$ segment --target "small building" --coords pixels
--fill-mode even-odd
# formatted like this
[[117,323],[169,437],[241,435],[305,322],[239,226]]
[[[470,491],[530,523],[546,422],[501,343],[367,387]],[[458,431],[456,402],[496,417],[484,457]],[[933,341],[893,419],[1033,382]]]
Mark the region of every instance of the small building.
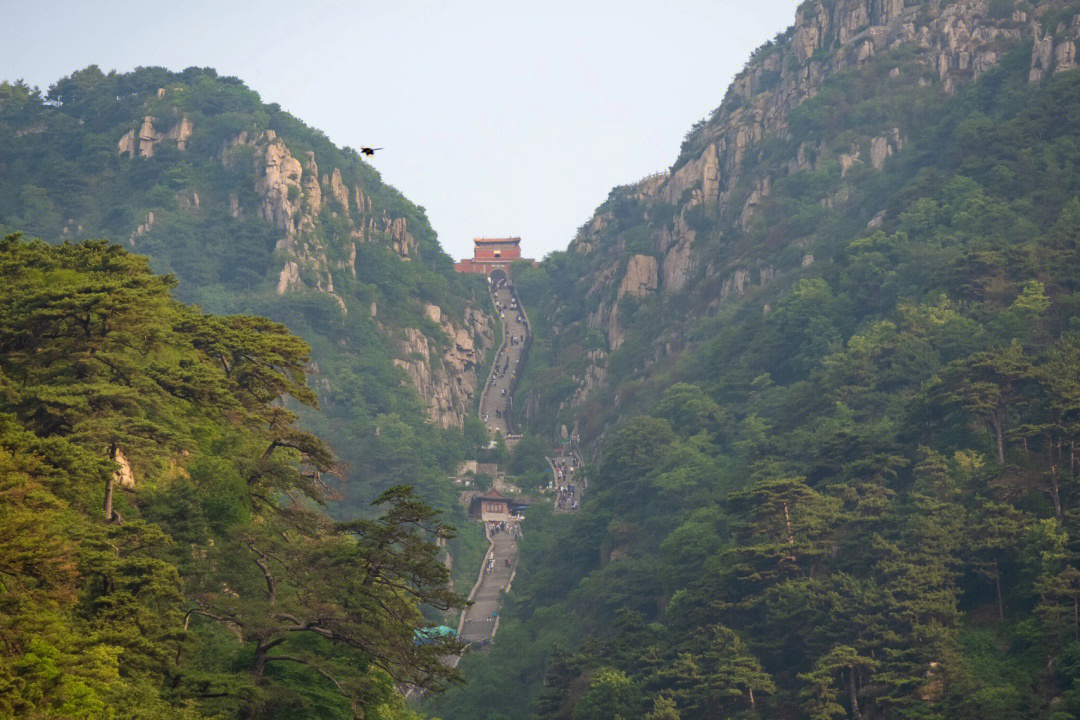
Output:
[[513,262],[524,260],[535,264],[534,260],[521,257],[520,237],[508,238],[474,238],[474,257],[464,259],[455,264],[455,269],[462,273],[473,273],[489,275],[496,270],[506,271]]
[[413,631],[416,645],[428,645],[454,641],[459,639],[458,632],[452,628],[444,625],[422,628],[418,628]]
[[527,504],[505,496],[493,488],[472,498],[469,509],[469,517],[486,522],[497,522],[508,521],[519,516],[521,510],[525,508]]

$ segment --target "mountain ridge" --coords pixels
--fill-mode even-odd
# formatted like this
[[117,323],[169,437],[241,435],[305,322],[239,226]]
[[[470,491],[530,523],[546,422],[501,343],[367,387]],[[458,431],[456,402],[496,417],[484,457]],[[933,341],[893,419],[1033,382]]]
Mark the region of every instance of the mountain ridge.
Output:
[[[589,490],[576,517],[531,513],[512,594],[500,614],[500,646],[461,663],[470,686],[431,703],[438,716],[549,719],[847,718],[965,720],[1075,717],[1080,709],[1073,585],[1079,554],[1076,408],[1080,192],[1080,71],[1071,66],[1080,3],[972,2],[883,3],[840,1],[801,4],[796,25],[761,50],[734,82],[752,97],[729,93],[719,112],[692,131],[672,171],[615,189],[566,251],[514,270],[515,285],[533,320],[535,340],[515,404],[534,434],[582,439]],[[770,132],[755,124],[766,107],[786,108]],[[788,77],[801,101],[788,109],[782,92]],[[820,63],[813,90],[796,84]],[[896,11],[883,28],[861,22]]]
[[[565,361],[574,373],[576,388],[555,401],[547,389],[525,396],[523,405],[531,419],[561,413],[563,417],[544,431],[555,435],[573,424],[566,415],[570,407],[581,411],[593,390],[604,383],[609,354],[619,348],[626,336],[618,305],[628,283],[638,283],[629,271],[656,263],[656,287],[645,292],[666,299],[687,290],[695,316],[712,314],[729,295],[744,296],[748,287],[769,285],[778,273],[809,266],[816,258],[809,247],[778,267],[774,252],[746,240],[763,212],[778,179],[839,164],[841,178],[870,169],[881,172],[887,160],[903,149],[919,119],[912,111],[881,114],[856,133],[810,136],[809,103],[831,79],[874,66],[883,88],[913,97],[912,107],[931,108],[1000,63],[1009,50],[1031,39],[1029,82],[1034,84],[1076,67],[1076,48],[1080,33],[1080,16],[1074,3],[1056,1],[1018,4],[971,0],[924,2],[906,6],[903,0],[838,0],[800,3],[793,25],[756,50],[731,84],[717,110],[689,131],[673,167],[634,184],[618,187],[570,242],[567,253],[586,257],[575,262],[588,268],[578,281],[586,285],[587,326],[603,331],[607,342]],[[638,213],[644,223],[627,228],[619,213]],[[866,223],[880,224],[884,217],[881,207],[866,216]],[[830,208],[851,194],[820,198]],[[794,239],[808,247],[811,236]]]
[[[342,313],[363,312],[372,318],[428,407],[430,419],[442,428],[462,426],[474,403],[478,367],[493,338],[491,322],[482,308],[465,307],[450,285],[460,285],[422,210],[381,181],[377,172],[352,149],[340,149],[275,106],[265,104],[239,81],[196,67],[177,74],[160,68],[141,68],[129,74],[103,73],[94,66],[58,81],[44,98],[27,86],[9,86],[3,100],[11,145],[3,149],[6,171],[0,183],[14,190],[0,211],[9,228],[62,239],[105,237],[152,256],[157,268],[177,272],[186,299],[207,300],[206,286],[220,285],[197,256],[217,249],[216,263],[241,275],[230,291],[291,293],[317,292],[330,298]],[[397,300],[409,317],[376,318],[382,297],[371,277],[357,279],[357,260],[385,264],[390,258],[373,250],[384,246],[401,262],[419,261],[428,280],[422,302]],[[208,225],[214,233],[265,237],[241,250],[221,238],[219,248],[191,246],[187,258],[176,247],[176,238],[206,231]],[[132,183],[132,196],[102,217],[102,204],[81,199],[94,194],[93,183]],[[93,161],[71,155],[85,148],[64,146],[65,133],[75,142],[80,130],[64,126],[74,119],[95,142]],[[451,338],[445,352],[427,353],[416,335],[393,328],[403,322],[434,339]],[[115,158],[106,157],[108,142],[115,142]],[[26,164],[29,152],[45,162]],[[260,226],[240,234],[239,227]],[[136,187],[153,181],[153,188]]]

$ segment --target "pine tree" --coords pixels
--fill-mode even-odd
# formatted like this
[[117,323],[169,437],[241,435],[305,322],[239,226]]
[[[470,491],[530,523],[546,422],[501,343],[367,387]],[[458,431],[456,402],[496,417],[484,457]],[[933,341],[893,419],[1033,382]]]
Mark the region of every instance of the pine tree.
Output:
[[860,688],[869,683],[873,673],[881,664],[875,660],[860,656],[852,647],[840,645],[835,647],[816,661],[812,672],[800,675],[799,679],[808,684],[799,694],[804,698],[803,709],[812,720],[829,720],[847,717],[848,712],[841,702],[846,701],[852,717],[859,720],[863,717],[858,700]]

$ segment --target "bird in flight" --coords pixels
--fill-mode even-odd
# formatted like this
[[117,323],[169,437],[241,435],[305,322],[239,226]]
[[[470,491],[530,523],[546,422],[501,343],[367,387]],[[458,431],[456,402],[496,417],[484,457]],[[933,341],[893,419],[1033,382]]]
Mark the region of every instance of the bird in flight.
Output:
[[369,157],[374,156],[375,152],[384,148],[380,148],[362,147],[361,150],[362,154]]

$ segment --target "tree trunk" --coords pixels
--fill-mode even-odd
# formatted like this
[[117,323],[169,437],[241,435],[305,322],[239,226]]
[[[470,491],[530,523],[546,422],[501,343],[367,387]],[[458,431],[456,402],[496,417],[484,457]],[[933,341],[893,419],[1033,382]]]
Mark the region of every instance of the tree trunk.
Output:
[[753,711],[755,708],[755,702],[753,693],[752,688],[748,688],[749,702]]
[[264,644],[260,641],[257,645],[252,664],[252,673],[257,684],[261,681],[267,664],[267,650]]
[[104,508],[105,522],[108,523],[112,522],[113,518],[113,504],[114,482],[114,478],[110,475],[106,482]]
[[[114,519],[114,513],[113,506],[115,479],[115,473],[111,473],[106,481],[104,505],[105,523],[111,523]],[[109,459],[115,462],[117,457],[118,447],[114,442],[109,446]]]
[[793,532],[791,526],[788,504],[783,502],[783,507],[788,544],[794,545],[794,541]]
[[1000,464],[1005,464],[1004,452],[1003,431],[1002,423],[997,413],[995,412],[992,417],[992,422],[994,427],[996,438],[998,459]]
[[1056,518],[1060,524],[1063,519],[1063,514],[1060,496],[1060,489],[1056,473],[1056,466],[1052,465],[1050,470],[1051,486],[1051,495],[1054,505]]
[[853,665],[849,665],[849,690],[853,716],[854,720],[862,720],[862,716],[857,702],[856,679],[856,672]]
[[[795,543],[793,532],[790,519],[788,503],[784,501],[783,505],[783,509],[785,521],[787,540],[790,546],[794,547]],[[797,562],[797,558],[793,549],[791,553],[786,559],[792,562]]]
[[[257,644],[251,667],[252,674],[254,678],[254,685],[260,685],[267,665],[268,648],[264,640],[260,639]],[[255,696],[253,696],[248,706],[246,715],[248,720],[254,720],[258,717],[259,709],[259,704]]]
[[1003,605],[1001,581],[1000,571],[997,558],[995,558],[994,563],[996,592],[999,615],[999,621],[1004,621]]

